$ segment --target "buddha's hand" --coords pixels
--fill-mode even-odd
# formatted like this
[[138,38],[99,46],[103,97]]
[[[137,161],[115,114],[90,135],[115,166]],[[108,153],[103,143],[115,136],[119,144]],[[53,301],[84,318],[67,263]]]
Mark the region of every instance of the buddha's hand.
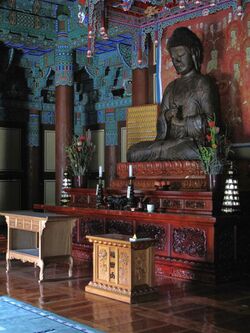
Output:
[[181,105],[180,104],[177,108],[177,110],[176,115],[175,115],[178,120],[181,121],[183,120],[183,106]]
[[166,110],[165,113],[165,118],[168,123],[174,116],[175,118],[178,112],[178,108],[179,107],[175,106],[171,108]]
[[182,126],[184,125],[183,108],[181,105],[175,108],[176,111],[174,115],[171,120],[172,123],[176,125]]

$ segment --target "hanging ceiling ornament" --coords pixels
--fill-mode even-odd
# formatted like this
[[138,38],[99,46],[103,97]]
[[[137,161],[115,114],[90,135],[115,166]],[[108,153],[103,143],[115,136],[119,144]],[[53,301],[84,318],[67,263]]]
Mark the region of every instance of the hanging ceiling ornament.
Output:
[[[94,55],[95,49],[105,53],[105,47],[101,48],[100,45],[107,46],[105,43],[96,43],[97,39],[108,39],[107,28],[107,20],[109,23],[109,35],[116,36],[118,31],[124,31],[131,36],[133,66],[141,67],[146,66],[147,48],[145,48],[146,37],[150,34],[154,45],[158,46],[161,40],[163,30],[168,27],[179,22],[183,22],[190,19],[215,13],[232,7],[235,19],[242,18],[244,13],[244,1],[250,0],[135,0],[115,0],[111,1],[101,0],[78,0],[79,8],[78,18],[80,23],[84,24],[88,30],[87,37],[87,44],[83,46],[84,52],[87,48],[87,57],[90,58]],[[111,38],[111,45],[120,44],[118,38]]]
[[100,37],[103,39],[108,39],[108,35],[106,29],[106,17],[105,0],[79,0],[79,6],[78,17],[79,23],[83,23],[87,24],[88,29],[87,46],[87,58],[91,58],[93,56],[95,49],[95,42],[98,37]]

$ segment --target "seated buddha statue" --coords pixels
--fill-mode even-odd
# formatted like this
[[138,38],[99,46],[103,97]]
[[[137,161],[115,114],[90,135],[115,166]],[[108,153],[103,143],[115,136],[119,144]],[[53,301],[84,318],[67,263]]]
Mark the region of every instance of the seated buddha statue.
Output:
[[195,160],[199,159],[197,144],[204,143],[206,132],[206,126],[208,118],[217,113],[219,108],[218,89],[209,76],[200,73],[203,56],[203,49],[200,39],[189,29],[185,27],[179,27],[173,33],[167,43],[167,49],[170,54],[173,65],[179,77],[171,82],[166,88],[163,95],[159,116],[157,120],[157,135],[154,141],[145,141],[136,143],[129,148],[127,154],[127,161],[132,162],[155,161],[178,160]]

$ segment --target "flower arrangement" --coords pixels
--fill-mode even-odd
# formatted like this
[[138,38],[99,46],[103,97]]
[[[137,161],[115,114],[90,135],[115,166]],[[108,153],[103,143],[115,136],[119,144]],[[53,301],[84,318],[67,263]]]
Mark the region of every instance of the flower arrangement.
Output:
[[215,175],[221,173],[226,162],[227,156],[229,151],[229,147],[225,136],[220,134],[220,128],[216,126],[216,119],[214,113],[209,119],[208,117],[207,126],[207,132],[205,141],[205,145],[198,144],[198,151],[202,166],[206,174],[210,174]]
[[86,133],[86,135],[76,136],[73,137],[71,145],[65,147],[65,149],[68,161],[69,172],[70,172],[72,176],[81,176],[85,175],[88,170],[89,164],[93,156],[94,150],[95,152],[95,147],[93,143],[91,141],[91,135],[89,129]]

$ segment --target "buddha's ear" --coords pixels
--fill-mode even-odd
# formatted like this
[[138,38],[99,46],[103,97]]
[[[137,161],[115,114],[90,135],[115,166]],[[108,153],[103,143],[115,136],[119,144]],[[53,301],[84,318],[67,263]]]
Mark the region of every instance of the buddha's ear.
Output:
[[199,49],[197,48],[191,48],[191,52],[192,58],[195,68],[199,73],[200,71],[200,67],[201,65],[200,60],[201,54]]

